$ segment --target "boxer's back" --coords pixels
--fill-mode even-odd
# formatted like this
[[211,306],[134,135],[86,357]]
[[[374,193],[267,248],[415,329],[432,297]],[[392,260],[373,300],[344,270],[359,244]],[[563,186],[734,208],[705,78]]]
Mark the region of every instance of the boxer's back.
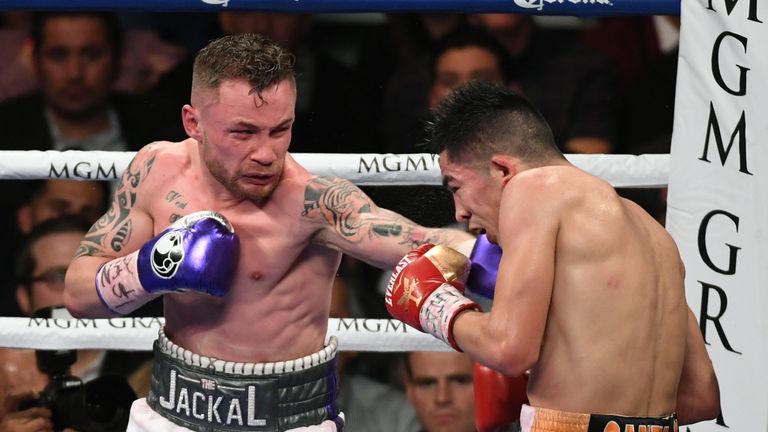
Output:
[[666,415],[674,410],[678,382],[684,355],[687,313],[683,285],[683,270],[674,242],[664,229],[637,205],[619,197],[610,185],[575,168],[546,168],[555,179],[554,184],[566,198],[561,210],[556,252],[555,278],[546,330],[537,366],[533,369],[528,395],[533,405],[577,412],[642,416]]

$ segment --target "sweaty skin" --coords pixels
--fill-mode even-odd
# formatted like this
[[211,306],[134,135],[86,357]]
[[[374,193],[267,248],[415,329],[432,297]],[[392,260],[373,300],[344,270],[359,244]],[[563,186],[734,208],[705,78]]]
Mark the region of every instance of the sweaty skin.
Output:
[[179,143],[161,142],[142,148],[125,172],[111,208],[86,235],[66,277],[66,305],[75,316],[110,316],[96,294],[93,275],[104,262],[129,254],[183,215],[203,210],[218,211],[230,221],[240,238],[240,257],[233,286],[222,299],[194,293],[165,294],[164,301],[167,334],[176,343],[195,352],[232,361],[264,362],[294,359],[321,350],[326,332],[332,284],[343,251],[376,266],[392,268],[409,249],[426,242],[457,244],[472,237],[460,231],[423,228],[397,214],[377,207],[360,189],[344,179],[314,177],[287,154],[295,103],[295,89],[286,80],[255,95],[246,81],[224,81],[220,89],[193,95],[193,106],[184,106],[183,116],[189,139]]
[[454,195],[458,220],[467,222],[472,230],[486,230],[489,239],[498,243],[504,251],[499,270],[493,307],[490,313],[465,312],[455,321],[454,336],[460,347],[477,360],[514,377],[530,370],[528,397],[532,406],[575,412],[637,416],[663,416],[688,407],[678,393],[692,382],[704,382],[697,404],[705,406],[704,413],[685,411],[686,421],[709,415],[717,407],[716,382],[696,321],[686,305],[683,282],[684,269],[675,244],[667,232],[637,205],[618,196],[609,184],[578,169],[563,160],[545,167],[520,169],[520,162],[509,156],[496,156],[488,176],[441,156],[441,168],[445,182]]

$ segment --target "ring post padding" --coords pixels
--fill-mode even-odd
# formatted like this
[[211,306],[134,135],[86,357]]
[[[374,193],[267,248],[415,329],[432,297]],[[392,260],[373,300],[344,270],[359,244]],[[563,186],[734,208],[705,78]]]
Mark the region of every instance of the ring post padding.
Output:
[[[0,347],[11,348],[46,349],[98,349],[148,351],[152,349],[152,345],[164,323],[164,318],[60,319],[0,317]],[[346,318],[342,319],[330,318],[328,324],[327,340],[332,336],[337,336],[341,350],[356,351],[393,352],[418,350],[431,351],[452,351],[449,346],[427,334],[418,331],[397,320]]]
[[294,0],[34,0],[4,0],[1,7],[5,10],[58,10],[117,10],[217,12],[231,10],[242,10],[305,13],[384,12],[462,12],[466,13],[489,12],[508,12],[541,15],[584,16],[650,15],[680,15],[680,0],[674,0],[314,0],[310,1]]
[[[442,185],[437,155],[427,153],[405,154],[344,154],[294,153],[293,157],[315,175],[345,178],[361,186]],[[0,179],[47,179],[114,180],[119,178],[135,154],[130,152],[76,151],[0,151]],[[609,182],[615,187],[666,187],[669,175],[669,154],[628,155],[616,154],[594,155],[568,154],[567,158],[578,167]]]

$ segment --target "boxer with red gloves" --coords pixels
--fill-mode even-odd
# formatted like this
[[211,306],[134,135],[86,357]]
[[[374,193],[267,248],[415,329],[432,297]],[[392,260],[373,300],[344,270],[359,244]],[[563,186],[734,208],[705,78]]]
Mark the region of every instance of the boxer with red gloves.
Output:
[[[519,418],[522,405],[529,401],[526,394],[527,376],[510,377],[479,363],[475,363],[473,382],[475,397],[476,428],[478,432],[496,432],[507,431]],[[477,237],[470,255],[471,268],[466,284],[466,293],[488,310],[493,299],[498,269],[502,254],[501,248],[488,240],[484,234]]]
[[239,249],[239,239],[230,223],[220,213],[202,211],[190,214],[176,221],[165,230],[147,242],[139,249],[128,255],[105,263],[96,274],[96,289],[100,299],[109,310],[118,314],[127,314],[161,294],[186,291],[203,293],[218,297],[225,295],[232,281],[238,261]]
[[[452,324],[460,312],[469,309],[481,310],[479,305],[464,296],[464,287],[480,299],[492,300],[501,252],[500,248],[482,235],[475,241],[469,260],[462,254],[444,246],[423,245],[406,255],[395,269],[389,283],[385,299],[388,310],[393,316],[420,330],[425,331],[448,343],[455,349],[462,351],[452,338]],[[476,425],[479,432],[504,431],[518,419],[522,404],[526,402],[526,379],[522,377],[509,377],[476,362],[474,374]]]
[[427,332],[449,344],[456,350],[461,351],[452,336],[452,325],[458,314],[467,309],[480,310],[479,305],[463,295],[465,282],[469,273],[470,263],[466,256],[457,251],[442,245],[424,244],[405,255],[397,265],[390,279],[385,296],[386,307],[392,316],[421,331]]

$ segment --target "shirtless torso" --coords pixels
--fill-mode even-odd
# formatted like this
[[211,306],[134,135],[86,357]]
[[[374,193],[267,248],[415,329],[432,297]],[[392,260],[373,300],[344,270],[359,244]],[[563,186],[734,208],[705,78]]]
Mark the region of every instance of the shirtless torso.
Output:
[[151,222],[152,236],[156,235],[181,215],[203,210],[218,211],[230,221],[240,239],[240,260],[232,287],[223,299],[200,294],[180,293],[166,295],[164,302],[167,334],[177,343],[195,352],[215,354],[222,358],[241,361],[269,361],[295,358],[320,350],[326,332],[331,284],[340,260],[340,253],[312,242],[313,237],[321,227],[320,220],[303,216],[304,192],[313,177],[289,158],[280,183],[269,200],[260,206],[250,201],[242,201],[230,207],[207,194],[198,174],[203,168],[196,157],[195,142],[188,140],[182,143],[161,144],[155,158],[151,176],[146,177],[144,201],[139,202]]
[[[391,265],[413,246],[427,240],[459,243],[472,237],[459,231],[434,230],[421,227],[394,213],[377,207],[357,188],[345,180],[320,178],[312,175],[287,155],[281,180],[269,199],[259,204],[246,200],[226,200],[212,192],[194,140],[189,139],[180,143],[155,143],[142,150],[131,164],[117,193],[116,207],[97,223],[84,243],[98,235],[100,250],[79,256],[70,270],[84,269],[83,276],[90,283],[70,284],[68,290],[70,310],[91,316],[109,315],[97,297],[89,272],[106,260],[135,250],[181,216],[202,210],[218,211],[230,221],[240,239],[240,257],[233,285],[223,298],[188,292],[166,294],[164,301],[167,334],[178,344],[195,352],[233,361],[265,362],[293,359],[320,350],[326,331],[332,283],[343,251],[378,266]],[[129,236],[125,232],[126,221],[130,221]]]
[[[619,197],[610,185],[575,168],[548,168],[522,175],[508,185],[508,195],[546,191],[529,211],[553,211],[558,216],[548,228],[555,234],[554,277],[539,359],[531,371],[529,398],[533,405],[577,412],[601,412],[640,416],[661,416],[675,412],[677,385],[682,369],[688,318],[683,285],[683,269],[674,242],[665,230],[635,204]],[[519,210],[503,207],[501,218],[516,218]]]
[[[499,269],[493,308],[489,314],[466,312],[456,322],[454,334],[461,347],[480,361],[513,376],[529,371],[528,398],[533,406],[573,412],[644,416],[663,416],[675,412],[679,380],[682,374],[688,332],[697,328],[685,301],[683,281],[684,270],[675,245],[668,233],[637,205],[620,197],[609,184],[574,167],[564,161],[560,164],[526,170],[513,177],[502,190],[498,204],[498,221],[492,221],[480,211],[469,218],[470,229],[488,229],[488,238],[497,241],[504,251]],[[478,208],[472,191],[471,170],[449,162],[442,162],[443,174],[468,190],[454,190],[460,214],[463,205]]]

